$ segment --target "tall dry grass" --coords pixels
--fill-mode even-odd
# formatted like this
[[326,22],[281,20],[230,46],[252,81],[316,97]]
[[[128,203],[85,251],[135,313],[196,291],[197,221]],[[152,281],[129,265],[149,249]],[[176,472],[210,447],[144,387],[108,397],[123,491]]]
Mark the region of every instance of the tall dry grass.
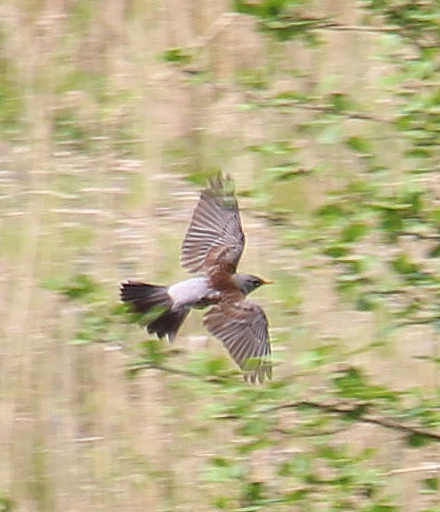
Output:
[[[200,482],[204,463],[213,446],[230,439],[231,429],[206,424],[195,414],[210,398],[186,392],[174,377],[155,371],[127,380],[124,368],[129,356],[119,346],[143,339],[143,333],[131,325],[122,337],[107,344],[74,344],[82,309],[46,286],[84,272],[104,284],[109,301],[118,302],[118,281],[131,276],[165,283],[185,275],[177,266],[180,242],[199,189],[179,178],[189,173],[199,179],[206,170],[221,167],[235,176],[239,190],[250,188],[265,162],[261,155],[244,151],[247,146],[284,135],[288,122],[276,112],[240,109],[246,98],[236,78],[256,69],[271,77],[273,90],[286,85],[278,71],[295,62],[306,78],[291,77],[292,84],[307,89],[327,75],[342,88],[358,87],[368,100],[374,97],[374,79],[385,71],[373,58],[374,40],[369,34],[329,33],[322,48],[306,50],[297,43],[281,46],[257,31],[252,20],[229,11],[229,2],[112,0],[98,2],[57,0],[25,1],[3,0],[0,6],[1,67],[4,74],[2,133],[0,140],[0,333],[0,447],[0,497],[12,501],[15,511],[212,511],[213,488]],[[279,349],[296,353],[319,336],[331,336],[346,329],[346,311],[337,304],[327,275],[317,273],[305,277],[301,322],[307,328],[302,339],[289,338]],[[242,266],[266,275],[268,264],[293,274],[301,267],[282,250],[264,220],[243,213],[249,248]],[[296,197],[305,210],[317,204],[323,191],[337,182],[338,176],[322,176]],[[184,328],[179,346],[203,349],[210,341],[201,332],[200,315],[195,314]],[[316,2],[316,11],[330,13],[349,23],[355,23],[360,13],[349,2]],[[357,163],[345,155],[323,154],[307,135],[302,142],[311,164],[321,158],[356,169]],[[168,64],[158,57],[170,47],[189,48],[195,57],[191,65],[181,67]],[[279,289],[260,295],[275,326],[281,326]],[[349,329],[360,339],[369,339],[371,325],[354,315]],[[390,458],[399,456],[402,467],[408,467],[407,454],[397,454],[387,433],[382,436]],[[389,354],[380,363],[379,373],[391,370],[400,354]],[[407,379],[407,360],[389,374],[391,380]],[[411,503],[411,479],[396,483],[396,492],[404,492]],[[365,444],[371,441],[372,431],[363,429],[358,435]],[[255,462],[255,473],[266,472],[265,459]],[[411,362],[415,381],[423,368]],[[293,196],[278,190],[281,204]],[[198,79],[198,73],[208,73],[209,79]],[[256,204],[243,199],[245,208]]]

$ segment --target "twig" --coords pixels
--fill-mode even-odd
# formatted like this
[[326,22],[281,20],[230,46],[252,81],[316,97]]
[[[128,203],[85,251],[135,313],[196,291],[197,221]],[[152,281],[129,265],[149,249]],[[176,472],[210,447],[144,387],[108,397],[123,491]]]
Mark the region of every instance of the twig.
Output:
[[434,463],[424,463],[420,466],[406,468],[402,468],[388,471],[389,472],[384,473],[384,476],[389,476],[389,475],[409,473],[418,472],[436,472],[440,470],[440,464]]
[[298,108],[305,110],[310,110],[325,113],[338,115],[348,117],[346,118],[354,119],[372,121],[380,123],[390,123],[393,121],[386,119],[377,117],[366,114],[359,113],[341,110],[342,111],[337,111],[331,107],[319,105],[301,104],[294,101],[294,105]]
[[413,434],[423,436],[436,442],[440,442],[440,434],[430,431],[425,430],[415,426],[411,426],[399,423],[391,419],[383,417],[366,414],[358,413],[358,405],[352,406],[344,406],[304,400],[285,404],[266,409],[262,412],[266,413],[283,409],[303,407],[310,407],[345,416],[347,415],[356,414],[356,420],[360,422],[377,425],[386,428],[400,431],[407,434]]
[[[377,425],[385,428],[399,431],[404,433],[423,436],[436,442],[440,442],[440,434],[430,431],[425,430],[416,426],[411,426],[399,423],[391,419],[379,416],[359,413],[359,404],[352,406],[329,404],[304,400],[300,400],[271,407],[261,410],[258,414],[266,414],[280,410],[287,409],[294,409],[302,407],[309,407],[337,414],[343,416],[356,415],[355,419],[359,422],[364,423]],[[218,419],[240,419],[239,415],[223,415]]]
[[431,234],[427,233],[425,234],[416,232],[406,231],[402,231],[397,234],[400,236],[404,236],[413,237],[417,239],[426,240],[440,240],[440,235],[431,233]]
[[373,33],[399,33],[399,27],[384,26],[384,27],[363,26],[355,25],[346,25],[336,22],[329,22],[327,23],[319,24],[313,27],[315,29],[327,30],[344,31],[366,32]]
[[128,371],[151,370],[158,370],[167,373],[186,377],[194,379],[197,379],[216,384],[226,380],[226,377],[220,376],[205,376],[197,373],[179,369],[156,364],[152,363],[141,363],[139,364],[134,364],[128,367]]

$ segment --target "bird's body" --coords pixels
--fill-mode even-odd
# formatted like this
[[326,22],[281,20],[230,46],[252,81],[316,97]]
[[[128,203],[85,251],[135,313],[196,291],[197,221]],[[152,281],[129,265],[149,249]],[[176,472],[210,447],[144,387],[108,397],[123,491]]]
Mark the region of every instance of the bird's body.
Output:
[[247,294],[262,284],[270,282],[249,274],[236,273],[236,267],[244,247],[244,236],[241,226],[237,203],[232,188],[232,182],[229,177],[225,181],[220,175],[210,183],[210,187],[202,192],[198,205],[195,209],[185,238],[182,245],[181,264],[190,272],[198,272],[198,276],[168,286],[152,285],[128,280],[121,285],[121,297],[123,301],[131,304],[134,310],[140,313],[146,313],[156,307],[159,311],[158,316],[147,324],[148,332],[157,334],[161,338],[166,335],[169,340],[173,340],[180,326],[192,308],[212,307],[205,315],[204,323],[208,330],[222,341],[232,357],[245,372],[245,376],[254,382],[257,378],[261,383],[265,376],[271,378],[270,349],[267,328],[267,319],[261,307],[246,298]]
[[213,294],[218,296],[219,292],[212,288],[209,278],[203,276],[199,276],[182,281],[171,285],[168,289],[168,294],[171,298],[173,302],[172,310],[176,310],[182,307],[203,307],[203,305]]

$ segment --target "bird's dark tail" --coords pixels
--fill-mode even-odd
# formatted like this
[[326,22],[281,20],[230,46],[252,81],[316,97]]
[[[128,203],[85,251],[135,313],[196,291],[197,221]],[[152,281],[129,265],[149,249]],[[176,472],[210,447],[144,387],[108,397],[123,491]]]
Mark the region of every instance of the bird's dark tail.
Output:
[[131,304],[134,311],[138,313],[147,313],[153,308],[165,308],[169,309],[172,305],[172,301],[167,292],[168,287],[164,286],[147,284],[133,281],[126,281],[121,284],[120,293],[122,301]]
[[173,304],[171,298],[167,293],[168,287],[164,286],[147,284],[139,282],[128,281],[121,284],[121,288],[120,293],[122,301],[131,304],[133,309],[138,313],[146,313],[153,309],[158,309],[159,316],[147,324],[147,329],[150,334],[155,333],[160,338],[167,336],[169,341],[173,341],[179,328],[189,312],[189,308],[181,308],[175,311],[170,310]]

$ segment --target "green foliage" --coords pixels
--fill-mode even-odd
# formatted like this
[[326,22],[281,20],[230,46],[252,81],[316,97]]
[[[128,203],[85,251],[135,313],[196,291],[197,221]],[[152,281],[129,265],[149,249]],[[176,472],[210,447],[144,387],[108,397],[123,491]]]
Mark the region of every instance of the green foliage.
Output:
[[59,293],[69,300],[81,306],[79,310],[81,318],[79,324],[78,329],[70,343],[76,345],[81,345],[93,342],[109,342],[121,339],[121,319],[129,316],[124,305],[109,306],[108,299],[105,289],[96,281],[90,276],[86,274],[76,274],[67,282],[55,280],[46,281],[43,285],[47,288],[51,289]]
[[426,488],[426,492],[433,493],[439,491],[439,482],[438,477],[428,477],[430,478],[426,478],[423,482]]
[[11,511],[15,508],[14,506],[14,502],[10,499],[3,496],[0,496],[0,512],[13,512]]
[[349,148],[359,153],[366,155],[370,155],[372,152],[372,144],[367,138],[359,136],[352,136],[347,138],[346,143]]
[[398,393],[391,391],[383,386],[369,384],[361,369],[351,367],[339,373],[334,379],[334,383],[336,387],[337,394],[344,398],[349,398],[359,400],[375,402],[379,400],[393,401],[397,401]]
[[302,14],[301,8],[307,4],[307,0],[261,0],[257,1],[235,0],[234,5],[235,9],[240,13],[252,15],[258,17],[260,21],[260,27],[263,31],[268,32],[275,36],[279,41],[286,41],[293,38],[298,37],[308,44],[317,44],[317,38],[314,29],[320,26],[325,22],[325,18],[318,18]]
[[412,433],[408,435],[407,439],[407,443],[410,447],[415,448],[423,447],[424,446],[428,443],[430,442],[430,438],[422,434],[418,433]]
[[161,55],[161,59],[165,61],[165,62],[169,62],[182,65],[191,63],[193,58],[190,52],[183,48],[169,48]]
[[235,11],[264,18],[266,17],[270,18],[278,16],[290,7],[297,6],[305,2],[296,0],[262,0],[254,2],[247,2],[244,0],[237,0],[235,3]]
[[140,343],[137,357],[131,362],[128,368],[128,375],[133,378],[142,369],[158,367],[166,361],[169,354],[164,349],[161,342],[155,339],[150,339]]
[[98,283],[94,281],[91,277],[85,274],[78,274],[73,277],[68,283],[63,284],[60,288],[60,292],[66,296],[72,299],[87,299],[91,295],[98,291],[99,287]]

